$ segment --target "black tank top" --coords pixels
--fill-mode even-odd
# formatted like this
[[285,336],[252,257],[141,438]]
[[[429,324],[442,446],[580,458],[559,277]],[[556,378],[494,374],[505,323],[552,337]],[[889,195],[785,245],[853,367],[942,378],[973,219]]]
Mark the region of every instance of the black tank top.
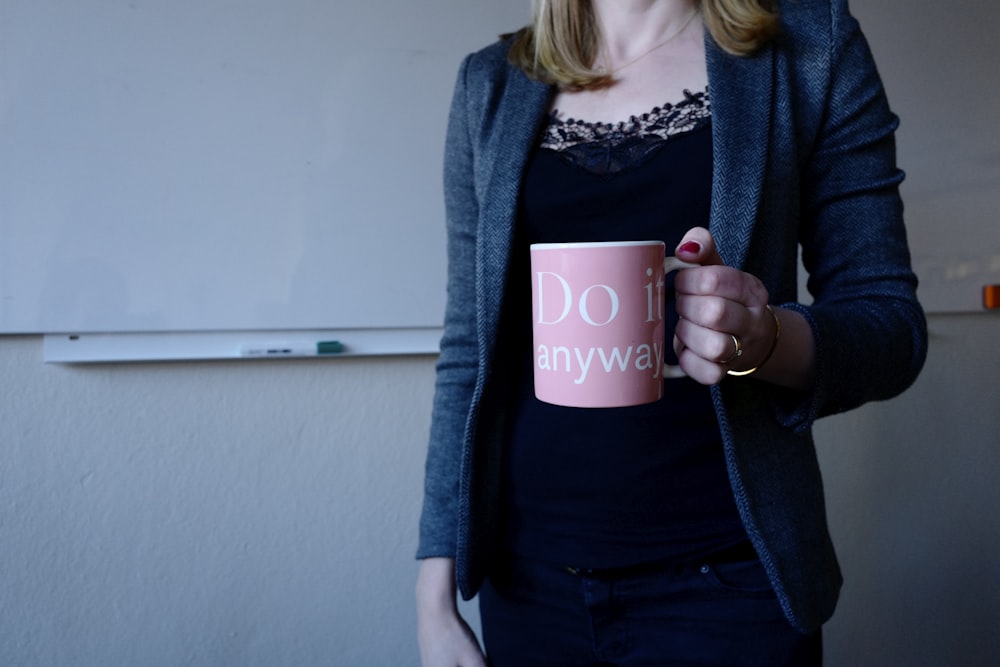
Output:
[[[648,405],[607,409],[566,408],[539,402],[533,394],[529,251],[530,243],[662,239],[671,250],[691,226],[708,226],[712,173],[712,146],[708,94],[685,92],[684,100],[614,125],[564,120],[554,111],[527,166],[521,194],[513,264],[504,318],[508,324],[500,360],[515,370],[504,461],[505,536],[508,549],[521,556],[580,567],[613,568],[657,561],[686,562],[746,540],[729,484],[720,435],[709,389],[687,378],[665,381],[664,399]],[[676,320],[668,283],[667,360],[676,364],[669,337]]]

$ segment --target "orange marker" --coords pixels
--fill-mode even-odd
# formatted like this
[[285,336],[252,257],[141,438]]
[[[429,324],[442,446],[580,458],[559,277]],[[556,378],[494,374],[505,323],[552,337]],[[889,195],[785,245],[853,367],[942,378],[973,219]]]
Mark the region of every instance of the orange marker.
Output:
[[985,309],[1000,309],[1000,285],[988,285],[983,287],[983,303]]

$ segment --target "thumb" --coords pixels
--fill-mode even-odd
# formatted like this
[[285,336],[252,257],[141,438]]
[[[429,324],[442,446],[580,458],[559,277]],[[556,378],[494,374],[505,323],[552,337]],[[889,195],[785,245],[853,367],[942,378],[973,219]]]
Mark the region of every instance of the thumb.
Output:
[[675,250],[676,257],[684,261],[705,265],[725,265],[717,250],[714,239],[709,230],[702,227],[694,227],[686,233]]

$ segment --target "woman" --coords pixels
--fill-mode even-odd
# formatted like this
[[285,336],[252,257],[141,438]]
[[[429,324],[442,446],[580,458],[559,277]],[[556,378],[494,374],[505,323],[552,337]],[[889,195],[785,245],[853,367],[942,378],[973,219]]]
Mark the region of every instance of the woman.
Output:
[[[906,245],[893,136],[897,122],[889,109],[866,43],[844,0],[536,0],[533,24],[464,60],[450,114],[445,166],[449,259],[448,299],[426,472],[417,591],[420,644],[424,666],[485,665],[483,654],[456,610],[456,586],[467,600],[479,592],[484,641],[491,665],[819,665],[821,625],[833,612],[841,580],[828,532],[811,425],[819,417],[896,395],[913,382],[926,355],[926,328]],[[547,406],[532,395],[528,247],[532,242],[662,239],[684,260],[701,265],[676,273],[674,351],[688,378],[666,381],[663,400],[645,406],[592,410]],[[797,250],[809,275],[810,305],[799,302]]]

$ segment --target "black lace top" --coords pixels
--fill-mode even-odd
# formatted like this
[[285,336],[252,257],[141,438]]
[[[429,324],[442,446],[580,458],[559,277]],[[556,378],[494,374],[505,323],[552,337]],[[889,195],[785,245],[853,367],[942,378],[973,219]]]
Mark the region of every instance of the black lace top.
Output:
[[684,91],[684,99],[676,104],[669,103],[643,114],[618,123],[593,123],[573,119],[561,120],[558,110],[551,113],[539,147],[558,152],[568,161],[595,174],[612,175],[641,163],[651,154],[661,149],[672,136],[708,127],[711,116],[707,91],[695,93]]
[[[507,548],[521,556],[581,567],[615,567],[657,560],[688,561],[746,540],[728,481],[720,435],[708,388],[688,379],[665,380],[664,398],[652,404],[622,408],[580,409],[549,405],[534,398],[531,324],[529,244],[539,242],[663,240],[671,250],[690,227],[708,224],[712,174],[711,120],[708,94],[686,92],[683,100],[619,124],[585,123],[552,114],[526,169],[522,186],[508,301],[504,304],[503,365],[514,370],[504,472]],[[672,331],[677,318],[668,295],[666,331]],[[668,363],[676,363],[669,340],[666,349]]]

